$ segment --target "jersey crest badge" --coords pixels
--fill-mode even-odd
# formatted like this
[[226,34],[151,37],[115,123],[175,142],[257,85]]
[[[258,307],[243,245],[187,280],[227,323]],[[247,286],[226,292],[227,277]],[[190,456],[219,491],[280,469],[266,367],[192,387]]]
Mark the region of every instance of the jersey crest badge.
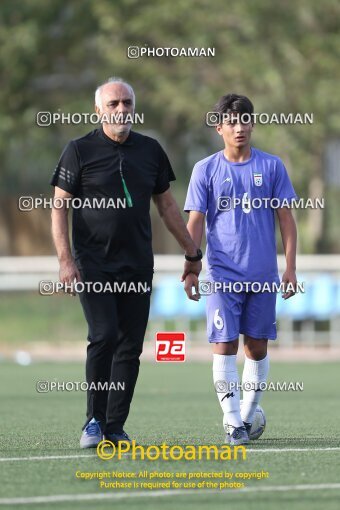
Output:
[[258,173],[254,174],[253,173],[254,179],[254,184],[257,186],[262,186],[262,174]]

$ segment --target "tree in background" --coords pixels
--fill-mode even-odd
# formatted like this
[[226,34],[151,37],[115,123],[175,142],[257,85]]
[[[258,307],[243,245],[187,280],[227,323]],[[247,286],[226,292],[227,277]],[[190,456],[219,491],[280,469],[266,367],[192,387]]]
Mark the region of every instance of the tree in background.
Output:
[[[93,112],[93,90],[97,84],[112,75],[122,76],[134,86],[137,96],[137,112],[144,113],[145,123],[140,130],[158,138],[168,151],[178,178],[175,188],[178,199],[182,204],[193,163],[222,147],[212,129],[205,126],[205,115],[223,93],[232,92],[248,95],[253,101],[257,112],[314,112],[314,125],[255,126],[254,143],[263,150],[276,153],[284,160],[300,197],[326,196],[326,210],[298,211],[301,253],[334,252],[340,249],[340,239],[336,209],[340,194],[339,189],[330,189],[325,180],[324,155],[326,142],[339,138],[340,122],[336,100],[340,70],[338,65],[340,42],[339,20],[340,6],[336,1],[328,0],[321,4],[315,0],[286,1],[226,2],[222,0],[165,0],[160,3],[132,0],[89,0],[70,2],[55,0],[48,2],[6,0],[2,2],[1,25],[0,151],[2,160],[1,193],[11,198],[3,198],[1,234],[6,241],[4,251],[12,254],[25,252],[20,237],[15,235],[30,216],[17,213],[15,202],[20,194],[50,194],[48,183],[50,175],[62,148],[69,138],[80,136],[93,128],[89,125],[67,126],[62,124],[40,129],[34,124],[37,111]],[[217,55],[213,58],[153,57],[127,59],[127,47],[145,45],[152,47],[214,47]],[[39,253],[49,252],[49,215],[43,210],[31,215],[35,249],[38,239]],[[173,247],[161,241],[167,250]],[[5,236],[11,229],[14,234]]]

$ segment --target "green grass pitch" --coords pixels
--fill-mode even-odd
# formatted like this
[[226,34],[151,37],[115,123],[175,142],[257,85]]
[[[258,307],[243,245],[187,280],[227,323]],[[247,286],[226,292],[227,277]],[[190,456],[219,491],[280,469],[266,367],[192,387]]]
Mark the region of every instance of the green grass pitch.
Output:
[[[85,392],[54,392],[43,394],[36,393],[35,385],[38,380],[84,381],[84,367],[80,364],[35,364],[25,367],[3,362],[0,367],[1,377],[0,499],[0,508],[28,508],[66,510],[116,508],[131,510],[144,506],[151,510],[215,508],[237,510],[286,508],[303,510],[338,509],[340,495],[339,474],[339,430],[340,414],[337,364],[271,364],[270,381],[301,381],[305,384],[302,392],[266,392],[261,403],[267,416],[267,428],[261,439],[251,444],[249,448],[262,451],[249,451],[246,461],[132,461],[130,457],[119,461],[103,461],[97,458],[95,451],[81,451],[78,446],[81,427],[84,419]],[[140,376],[126,430],[140,444],[219,444],[223,443],[222,416],[213,387],[210,363],[160,364],[145,362],[141,365]],[[177,471],[269,471],[268,480],[251,480],[245,484],[255,492],[242,492],[231,489],[218,492],[199,491],[166,495],[148,491],[141,495],[126,491],[100,490],[98,480],[82,481],[75,478],[76,470],[87,471],[138,471],[142,470]],[[39,502],[10,505],[12,498],[84,494],[122,495],[121,499]],[[65,459],[29,460],[22,458],[54,455]],[[319,484],[329,484],[328,488],[321,489]],[[310,487],[302,490],[293,490],[306,485]],[[305,451],[288,451],[288,449],[305,449]]]

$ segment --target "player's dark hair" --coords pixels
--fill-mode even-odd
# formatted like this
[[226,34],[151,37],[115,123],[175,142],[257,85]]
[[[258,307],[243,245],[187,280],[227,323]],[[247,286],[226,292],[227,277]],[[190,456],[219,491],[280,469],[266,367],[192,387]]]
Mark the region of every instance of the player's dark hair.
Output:
[[247,114],[252,115],[254,111],[254,107],[250,99],[245,96],[240,95],[231,93],[221,97],[215,106],[214,112],[218,112],[220,114]]

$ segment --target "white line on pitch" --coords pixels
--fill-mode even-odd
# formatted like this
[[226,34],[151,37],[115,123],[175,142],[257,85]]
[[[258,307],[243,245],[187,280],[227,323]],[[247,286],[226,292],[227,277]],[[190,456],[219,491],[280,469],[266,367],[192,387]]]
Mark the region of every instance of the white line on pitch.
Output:
[[[197,494],[202,494],[206,493],[213,494],[220,494],[224,493],[226,489],[217,491],[212,489],[189,489],[185,490],[181,489],[175,489],[173,490],[157,490],[153,492],[149,491],[142,491],[114,493],[100,493],[84,494],[44,496],[13,498],[0,498],[0,505],[18,505],[22,504],[55,503],[61,502],[84,501],[131,498],[146,497],[162,497],[178,495]],[[303,491],[332,490],[340,489],[340,483],[321,484],[289,485],[258,487],[248,487],[241,489],[230,489],[229,494],[241,494],[251,492],[272,492]]]
[[84,458],[97,458],[97,456],[95,455],[82,454],[78,454],[76,455],[60,455],[42,456],[20,457],[4,457],[0,458],[0,462],[13,461],[23,461],[21,460],[30,461],[51,460],[57,460],[70,459],[75,458],[73,459]]
[[270,453],[277,452],[302,452],[306,451],[310,452],[315,451],[339,451],[340,447],[326,447],[324,448],[318,447],[314,448],[278,448],[264,449],[250,448],[246,450],[248,452],[259,452],[263,453],[270,452]]
[[[20,457],[4,457],[0,458],[0,462],[15,461],[29,461],[52,460],[59,460],[84,458],[95,459],[99,458],[94,454],[79,454],[77,455],[60,455],[42,456]],[[320,448],[272,448],[264,449],[250,448],[245,451],[252,453],[260,452],[258,453],[267,453],[290,452],[312,452],[317,451],[321,452],[326,451],[339,451],[340,447],[332,447]],[[128,457],[132,455],[128,452],[124,453],[124,457]],[[183,448],[186,446],[184,444]]]

